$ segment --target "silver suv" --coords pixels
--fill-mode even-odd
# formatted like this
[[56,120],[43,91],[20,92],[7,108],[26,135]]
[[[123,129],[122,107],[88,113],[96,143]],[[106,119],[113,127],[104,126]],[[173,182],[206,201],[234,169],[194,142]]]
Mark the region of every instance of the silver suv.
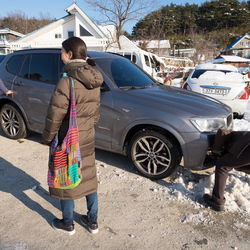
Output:
[[[96,127],[96,147],[102,149],[129,156],[137,170],[144,176],[154,179],[161,179],[171,175],[183,156],[184,168],[201,169],[208,149],[212,145],[215,132],[220,128],[232,129],[232,112],[230,108],[220,102],[198,93],[160,84],[131,62],[121,56],[100,52],[89,52],[89,57],[94,59],[103,75],[104,80],[101,90],[101,102],[100,119]],[[0,65],[0,76],[6,86],[14,91],[13,96],[0,95],[0,125],[6,136],[13,139],[24,137],[31,131],[41,133],[44,127],[45,117],[51,96],[58,80],[63,65],[60,59],[60,49],[33,49],[14,52],[6,57]]]

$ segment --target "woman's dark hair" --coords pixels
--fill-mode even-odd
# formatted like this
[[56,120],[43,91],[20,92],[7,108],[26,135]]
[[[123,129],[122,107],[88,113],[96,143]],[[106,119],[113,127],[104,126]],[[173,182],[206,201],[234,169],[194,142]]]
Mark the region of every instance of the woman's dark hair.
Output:
[[81,38],[77,37],[71,37],[63,41],[62,45],[63,47],[66,51],[67,52],[71,51],[72,53],[72,59],[81,59],[86,60],[89,65],[94,66],[95,66],[95,62],[87,56],[87,47],[85,43]]

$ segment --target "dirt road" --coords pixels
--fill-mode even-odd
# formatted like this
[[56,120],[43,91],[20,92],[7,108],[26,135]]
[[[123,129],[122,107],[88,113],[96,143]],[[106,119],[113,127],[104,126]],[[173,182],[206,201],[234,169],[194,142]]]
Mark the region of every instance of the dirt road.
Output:
[[[54,217],[61,217],[58,201],[48,196],[46,180],[47,168],[48,147],[43,145],[40,134],[34,134],[27,138],[16,141],[7,139],[0,129],[0,246],[0,250],[25,249],[113,249],[230,249],[249,249],[250,244],[250,218],[244,214],[225,212],[219,213],[205,207],[200,196],[192,200],[175,197],[175,190],[169,191],[174,178],[182,174],[182,166],[173,177],[158,181],[152,181],[136,173],[128,159],[122,156],[99,150],[96,151],[96,160],[99,182],[99,216],[98,220],[100,232],[96,235],[92,235],[80,225],[79,220],[80,215],[86,213],[86,206],[85,199],[76,200],[75,217],[75,226],[76,232],[72,237],[54,230],[50,225]],[[194,182],[207,173],[192,174]]]

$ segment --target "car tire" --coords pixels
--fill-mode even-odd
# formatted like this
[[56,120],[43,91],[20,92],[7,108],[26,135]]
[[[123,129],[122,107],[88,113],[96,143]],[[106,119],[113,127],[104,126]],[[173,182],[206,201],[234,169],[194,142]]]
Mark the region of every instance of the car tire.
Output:
[[244,118],[244,114],[240,115],[237,113],[235,114],[234,115],[234,119],[243,119]]
[[8,138],[15,139],[25,138],[27,135],[27,131],[25,123],[17,107],[13,104],[5,104],[0,111],[1,127],[3,131]]
[[167,177],[171,175],[174,171],[178,165],[180,161],[180,156],[178,148],[174,141],[169,138],[161,133],[157,132],[153,130],[145,129],[135,134],[131,141],[129,145],[129,156],[132,161],[134,166],[142,175],[151,179],[162,179]]

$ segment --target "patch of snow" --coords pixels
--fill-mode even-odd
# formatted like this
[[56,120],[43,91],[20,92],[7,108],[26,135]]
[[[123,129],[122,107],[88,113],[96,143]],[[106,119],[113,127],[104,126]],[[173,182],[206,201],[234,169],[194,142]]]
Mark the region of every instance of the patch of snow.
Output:
[[191,222],[195,224],[201,224],[201,223],[205,225],[212,225],[213,223],[213,221],[208,217],[208,213],[204,211],[200,211],[196,214],[191,214],[185,215],[182,221],[182,223],[186,223]]
[[[202,198],[205,193],[211,194],[213,188],[215,176],[214,172],[206,177],[200,179],[198,183],[193,181],[191,173],[189,170],[181,169],[173,183],[166,188],[165,192],[171,196],[167,199],[173,200],[177,200],[181,202],[187,201],[194,206],[192,207],[198,209],[204,205],[206,205]],[[225,208],[226,211],[235,212],[240,212],[245,213],[250,215],[250,175],[238,171],[232,170],[229,174],[224,194],[226,199]],[[234,119],[234,131],[250,131],[250,103],[249,101],[245,119]],[[193,221],[192,222],[196,223],[200,222],[204,223],[208,223],[205,218],[206,217],[201,211],[197,214],[190,214],[186,215],[182,222],[184,223]],[[201,204],[197,202],[201,200]],[[243,224],[242,227],[246,227]],[[239,226],[237,223],[237,227]]]
[[219,81],[236,82],[241,82],[243,79],[241,74],[236,72],[230,72],[226,73],[219,71],[207,71],[200,75],[198,79],[203,80],[209,79]]

